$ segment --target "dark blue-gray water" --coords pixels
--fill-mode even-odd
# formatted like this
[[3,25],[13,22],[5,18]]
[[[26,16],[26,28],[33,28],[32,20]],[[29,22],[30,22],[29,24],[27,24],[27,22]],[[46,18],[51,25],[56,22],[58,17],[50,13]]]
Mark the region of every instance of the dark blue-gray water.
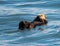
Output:
[[[0,0],[0,46],[60,46],[60,0]],[[21,31],[22,30],[18,30],[18,26],[20,21],[25,21],[25,20],[29,21],[33,21],[33,19],[39,14],[45,14],[47,16],[48,22],[47,26],[39,26],[34,29],[28,29]],[[39,30],[39,28],[42,28],[44,30]]]

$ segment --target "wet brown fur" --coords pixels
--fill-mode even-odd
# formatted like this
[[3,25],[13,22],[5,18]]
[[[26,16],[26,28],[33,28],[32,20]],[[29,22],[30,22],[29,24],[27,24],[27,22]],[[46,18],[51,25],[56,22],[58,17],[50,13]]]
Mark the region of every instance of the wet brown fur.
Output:
[[26,29],[35,28],[37,26],[46,25],[47,24],[47,20],[45,15],[44,14],[40,14],[32,21],[34,22],[22,21],[19,23],[19,29],[23,30]]

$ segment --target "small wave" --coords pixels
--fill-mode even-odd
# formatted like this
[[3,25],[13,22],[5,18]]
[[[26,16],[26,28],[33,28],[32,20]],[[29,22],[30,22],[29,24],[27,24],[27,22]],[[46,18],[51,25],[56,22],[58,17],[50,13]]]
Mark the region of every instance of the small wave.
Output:
[[54,13],[55,14],[59,14],[60,11],[57,9],[49,9],[37,8],[31,7],[33,8],[14,8],[4,7],[0,7],[0,15],[5,15],[18,14],[38,14],[42,13],[46,14],[50,13],[50,14]]
[[[57,21],[55,20],[48,23],[52,23],[47,25],[51,25],[49,26],[54,25],[57,26],[55,25],[59,26],[60,25],[60,21]],[[57,24],[56,25],[56,23],[57,23]]]
[[4,43],[6,44],[1,44],[0,46],[47,46],[49,44],[37,43],[33,43],[21,44],[8,44]]
[[13,4],[17,6],[23,5],[32,4],[42,4],[47,2],[48,1],[43,2],[38,1],[34,2],[27,2],[23,3]]
[[48,2],[46,1],[44,2],[38,1],[34,2],[27,2],[23,3],[25,2],[15,4],[11,4],[14,5],[18,6],[23,5],[34,4],[43,4]]
[[23,45],[32,46],[47,46],[49,44],[45,43],[26,43]]
[[8,4],[10,3],[5,0],[1,0],[3,1],[0,1],[0,4]]

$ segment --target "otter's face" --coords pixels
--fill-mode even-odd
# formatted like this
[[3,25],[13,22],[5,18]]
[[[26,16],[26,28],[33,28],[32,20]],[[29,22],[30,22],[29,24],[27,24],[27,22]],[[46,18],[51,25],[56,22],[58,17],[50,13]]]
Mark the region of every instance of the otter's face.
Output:
[[46,20],[46,16],[44,14],[40,14],[39,16],[38,14],[39,18]]

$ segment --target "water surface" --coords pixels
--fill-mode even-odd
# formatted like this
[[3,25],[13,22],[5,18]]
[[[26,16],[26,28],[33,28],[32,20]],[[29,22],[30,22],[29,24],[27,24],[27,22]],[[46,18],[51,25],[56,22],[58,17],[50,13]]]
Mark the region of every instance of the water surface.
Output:
[[[0,0],[0,46],[60,46],[60,0]],[[48,21],[48,22],[47,26],[39,26],[34,29],[30,29],[22,31],[20,30],[18,30],[18,26],[20,21],[25,21],[25,20],[29,21],[33,21],[33,20],[37,15],[38,14],[43,14],[41,13],[46,14]],[[44,30],[39,30],[39,28],[42,28]]]

